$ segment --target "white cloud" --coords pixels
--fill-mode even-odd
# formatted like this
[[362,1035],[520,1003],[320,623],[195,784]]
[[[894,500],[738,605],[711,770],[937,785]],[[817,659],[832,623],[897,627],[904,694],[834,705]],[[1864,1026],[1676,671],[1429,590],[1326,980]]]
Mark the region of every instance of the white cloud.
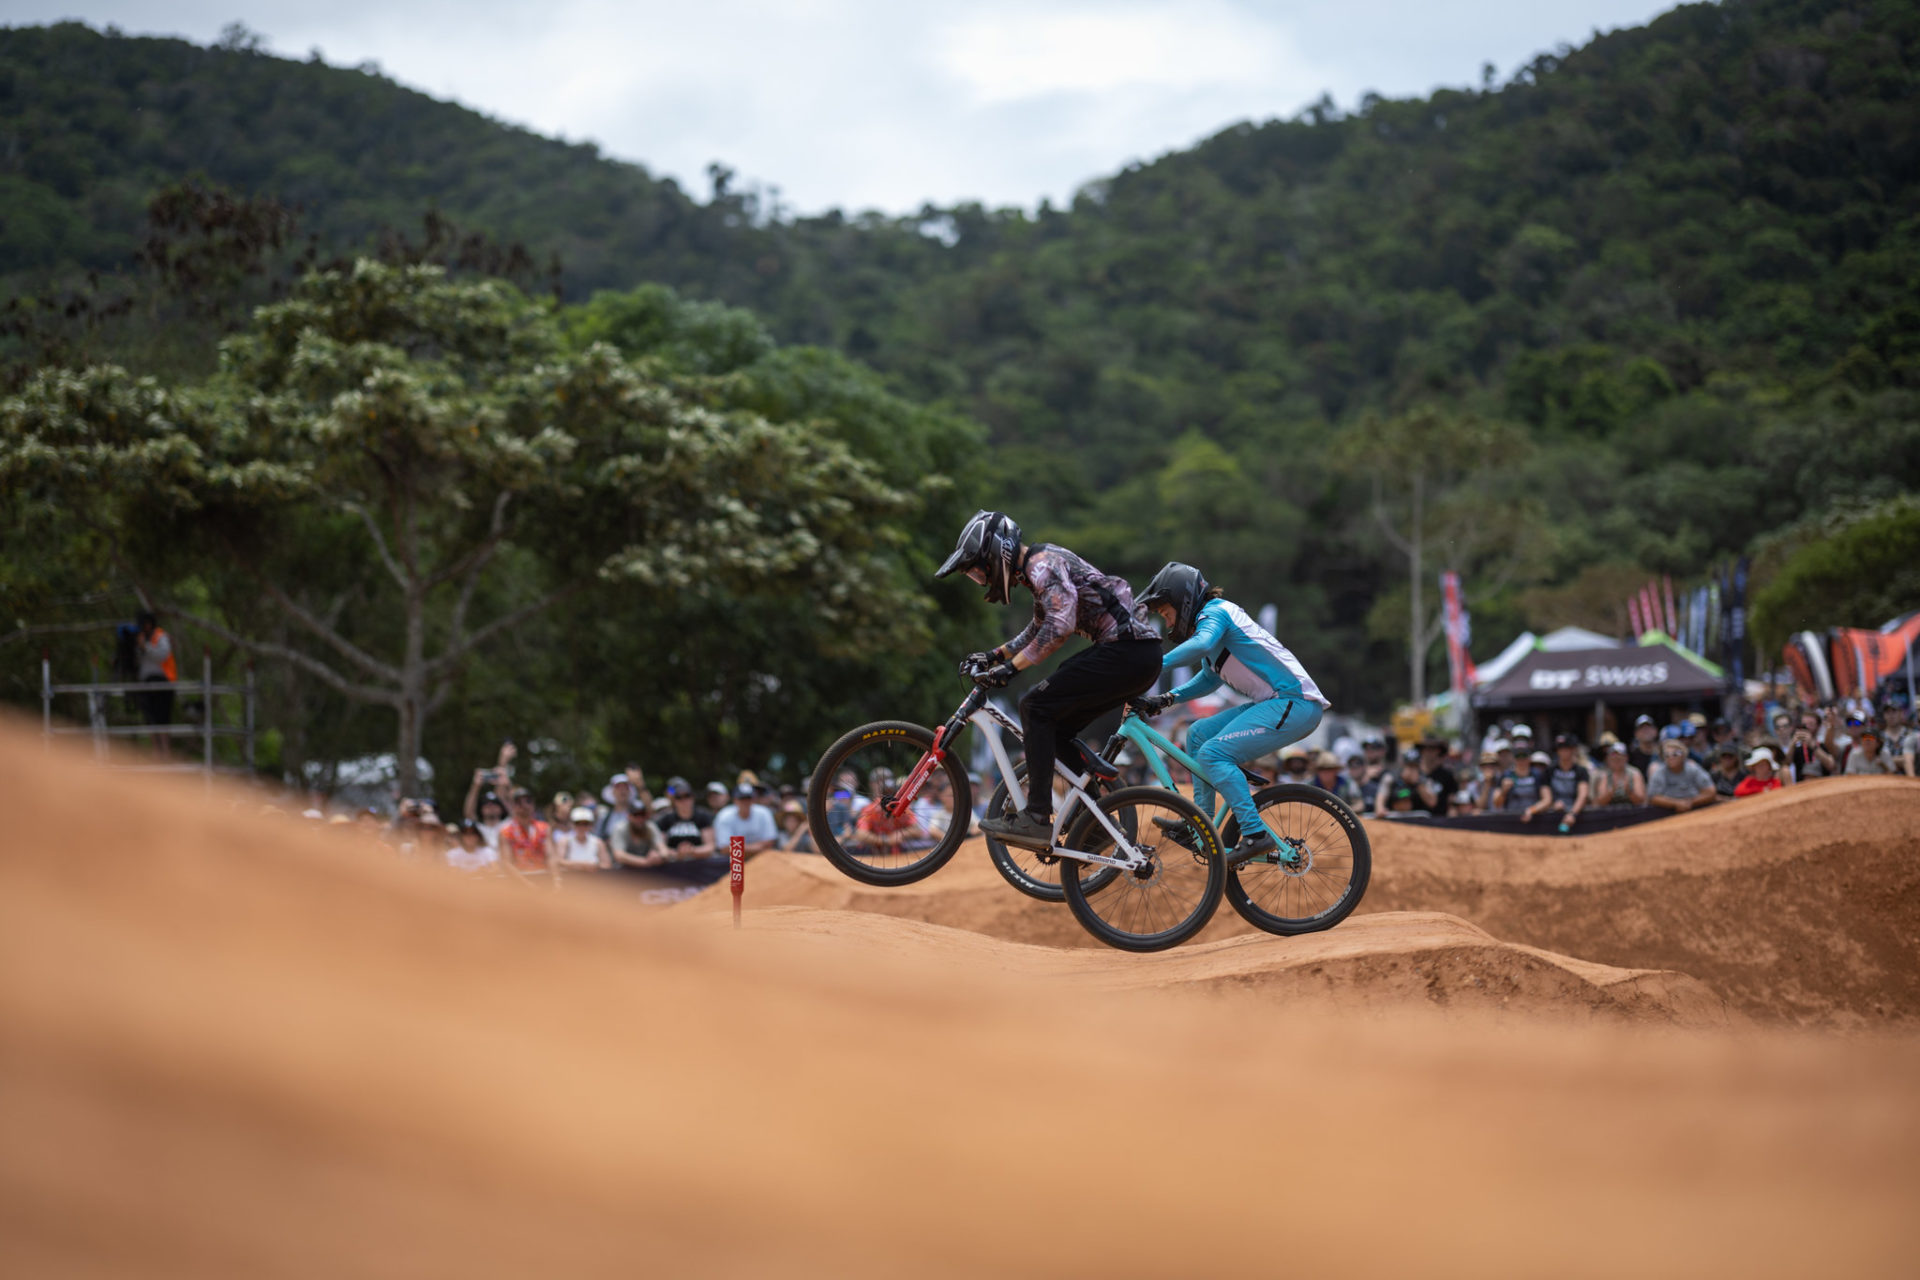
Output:
[[[1646,20],[1662,0],[1225,0],[979,0],[965,7],[884,0],[517,0],[248,0],[245,19],[281,54],[301,58],[315,45],[337,66],[373,59],[399,81],[558,137],[589,141],[704,193],[706,165],[720,160],[748,179],[779,185],[789,205],[811,212],[832,206],[912,211],[926,201],[1028,205],[1067,198],[1081,183],[1201,138],[1238,120],[1290,115],[1325,92],[1350,105],[1368,88],[1397,96],[1476,81],[1483,59],[1507,70],[1561,40],[1580,42],[1593,27]],[[169,0],[161,17],[151,0],[0,0],[0,22],[46,22],[68,17],[209,43],[235,14],[233,0]]]
[[1121,90],[1190,89],[1261,82],[1285,68],[1297,69],[1297,60],[1282,30],[1219,4],[1164,4],[1049,10],[1030,6],[973,12],[937,31],[940,62],[977,102],[992,104],[1058,94],[1106,93]]

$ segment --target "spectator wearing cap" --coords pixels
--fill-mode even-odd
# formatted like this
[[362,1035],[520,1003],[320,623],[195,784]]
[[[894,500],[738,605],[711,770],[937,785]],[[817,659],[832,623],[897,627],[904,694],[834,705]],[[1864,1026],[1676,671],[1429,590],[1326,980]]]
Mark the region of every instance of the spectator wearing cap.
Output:
[[1549,762],[1543,753],[1523,754],[1516,745],[1514,769],[1501,779],[1499,790],[1494,805],[1500,812],[1524,814],[1535,808],[1546,793],[1545,780],[1546,768]]
[[1764,748],[1757,748],[1747,756],[1745,763],[1747,773],[1736,786],[1734,793],[1735,798],[1742,798],[1783,787],[1783,780],[1777,771],[1773,754]]
[[1630,748],[1625,744],[1616,742],[1607,749],[1604,768],[1597,772],[1593,781],[1594,807],[1640,807],[1647,803],[1645,775],[1630,762]]
[[1884,775],[1896,772],[1893,757],[1885,750],[1882,731],[1869,721],[1854,728],[1842,773],[1846,775]]
[[1715,803],[1720,798],[1707,771],[1689,756],[1684,738],[1677,734],[1662,740],[1662,761],[1652,769],[1647,779],[1648,801],[1652,806],[1676,812],[1683,812]]
[[1516,724],[1509,737],[1516,757],[1530,757],[1533,753],[1533,732],[1529,724],[1523,723]]
[[1728,742],[1714,746],[1709,772],[1717,792],[1722,799],[1732,798],[1736,793],[1738,784],[1746,775],[1741,766],[1740,752],[1736,744]]
[[1350,806],[1359,803],[1359,791],[1353,782],[1342,773],[1339,759],[1332,751],[1321,750],[1314,758],[1314,768],[1313,785],[1332,794]]
[[1305,748],[1290,745],[1280,753],[1280,766],[1287,782],[1308,782],[1312,762],[1310,754]]
[[1911,777],[1916,776],[1916,768],[1920,763],[1916,758],[1920,753],[1920,737],[1910,725],[1907,705],[1890,698],[1882,707],[1882,719],[1886,734],[1886,749],[1895,766],[1895,772]]
[[1458,785],[1456,775],[1446,762],[1448,743],[1440,738],[1428,736],[1418,744],[1423,776],[1431,786],[1437,798],[1433,814],[1440,817],[1447,816]]
[[1560,827],[1563,832],[1571,828],[1591,801],[1591,772],[1581,757],[1583,744],[1571,734],[1560,734],[1555,738],[1554,749],[1555,758],[1549,765],[1546,783],[1545,810],[1560,815]]
[[735,803],[715,815],[713,829],[716,848],[723,851],[730,850],[732,837],[741,837],[745,840],[744,851],[748,857],[773,849],[778,832],[772,811],[755,802],[755,785],[744,776],[735,789]]
[[1711,747],[1716,750],[1723,745],[1733,745],[1736,750],[1736,761],[1738,761],[1739,755],[1735,732],[1732,723],[1724,716],[1716,716],[1710,722],[1708,728],[1708,740]]
[[1644,777],[1646,771],[1658,763],[1660,759],[1659,743],[1660,731],[1653,717],[1647,714],[1641,714],[1634,720],[1632,742],[1628,750],[1627,764]]
[[631,780],[625,772],[612,775],[600,793],[604,808],[596,820],[595,834],[611,846],[614,832],[625,825],[636,804]]
[[1361,745],[1364,767],[1352,777],[1360,792],[1361,812],[1375,813],[1377,794],[1388,774],[1388,767],[1385,760],[1386,748],[1385,740],[1374,734],[1364,739]]
[[[636,807],[623,817],[618,817],[605,838],[611,858],[617,867],[638,869],[648,864],[643,860],[665,852],[664,834],[654,820],[652,807]],[[663,796],[656,803],[670,806],[670,802]]]
[[556,866],[569,871],[603,871],[612,869],[613,863],[605,842],[594,831],[596,816],[592,807],[578,804],[569,815],[569,830],[555,837]]
[[1490,809],[1494,795],[1505,772],[1500,766],[1500,756],[1496,750],[1489,748],[1481,752],[1476,766],[1470,769],[1459,794],[1460,806],[1468,812],[1483,813]]
[[796,797],[790,797],[782,800],[778,817],[778,832],[775,837],[774,848],[778,851],[798,853],[816,853],[806,819],[804,803]]
[[1431,784],[1422,773],[1420,754],[1417,749],[1410,749],[1403,753],[1396,775],[1384,778],[1376,794],[1374,813],[1375,817],[1386,817],[1392,814],[1404,815],[1416,812],[1432,813],[1438,801]]
[[499,871],[499,856],[497,850],[486,843],[477,824],[471,821],[463,821],[458,828],[457,843],[446,850],[445,859],[450,867],[468,873]]
[[667,784],[668,809],[658,821],[663,839],[661,851],[628,863],[636,867],[659,870],[696,883],[711,883],[728,874],[727,857],[716,853],[714,838],[714,815],[696,804],[692,789],[684,778],[674,777]]
[[551,826],[539,819],[533,793],[523,788],[514,792],[510,808],[511,816],[499,833],[500,849],[505,865],[517,875],[551,874]]
[[715,816],[724,811],[730,803],[730,790],[723,782],[716,780],[708,784],[704,792],[705,806],[710,813]]

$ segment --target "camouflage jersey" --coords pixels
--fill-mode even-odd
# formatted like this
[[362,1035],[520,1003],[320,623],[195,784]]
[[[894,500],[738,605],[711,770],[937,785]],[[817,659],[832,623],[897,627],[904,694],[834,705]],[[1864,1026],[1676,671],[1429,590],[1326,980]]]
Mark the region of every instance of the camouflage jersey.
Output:
[[1132,590],[1123,577],[1105,575],[1069,550],[1042,543],[1031,548],[1022,573],[1035,598],[1032,622],[1002,649],[1010,655],[1025,654],[1028,665],[1043,661],[1077,632],[1097,644],[1126,639],[1156,638],[1152,629],[1138,620]]

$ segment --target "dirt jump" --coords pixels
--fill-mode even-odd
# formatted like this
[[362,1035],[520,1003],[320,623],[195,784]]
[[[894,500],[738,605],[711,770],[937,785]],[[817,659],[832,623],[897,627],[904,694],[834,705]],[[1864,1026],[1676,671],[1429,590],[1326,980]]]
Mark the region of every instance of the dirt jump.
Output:
[[[1374,875],[1354,925],[1369,913],[1434,910],[1460,917],[1502,940],[1626,968],[1679,971],[1698,979],[1747,1018],[1792,1024],[1854,1026],[1920,1023],[1920,784],[1890,777],[1828,780],[1592,837],[1531,837],[1450,831],[1408,823],[1370,822]],[[824,859],[786,855],[758,860],[753,867],[756,902],[882,913],[1050,947],[1098,947],[1065,910],[1019,896],[994,871],[977,839],[929,880],[894,890],[861,886],[838,874]],[[1251,928],[1224,905],[1197,945],[1246,934]],[[715,902],[694,900],[680,910],[712,910]]]
[[462,879],[198,783],[106,774],[17,730],[0,729],[11,821],[0,873],[0,1274],[27,1276],[833,1276],[1341,1274],[1660,1276],[1912,1275],[1920,1257],[1920,1041],[1905,1033],[1841,1034],[1754,1025],[1685,974],[1557,954],[1422,907],[1361,917],[1319,938],[1220,937],[1156,956],[1049,947],[833,906],[768,909],[773,866],[751,868],[744,928],[709,910],[645,910],[614,892],[550,892]]

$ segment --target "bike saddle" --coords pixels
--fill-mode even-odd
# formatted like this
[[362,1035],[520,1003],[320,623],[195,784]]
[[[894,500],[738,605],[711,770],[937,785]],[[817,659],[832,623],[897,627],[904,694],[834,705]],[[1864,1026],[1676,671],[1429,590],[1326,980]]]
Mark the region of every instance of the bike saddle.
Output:
[[1107,781],[1116,780],[1120,773],[1119,767],[1106,759],[1077,737],[1067,743],[1068,749],[1077,753],[1079,759],[1076,763],[1085,771],[1097,778]]
[[1249,783],[1253,786],[1264,786],[1270,784],[1272,779],[1243,766],[1241,771]]

